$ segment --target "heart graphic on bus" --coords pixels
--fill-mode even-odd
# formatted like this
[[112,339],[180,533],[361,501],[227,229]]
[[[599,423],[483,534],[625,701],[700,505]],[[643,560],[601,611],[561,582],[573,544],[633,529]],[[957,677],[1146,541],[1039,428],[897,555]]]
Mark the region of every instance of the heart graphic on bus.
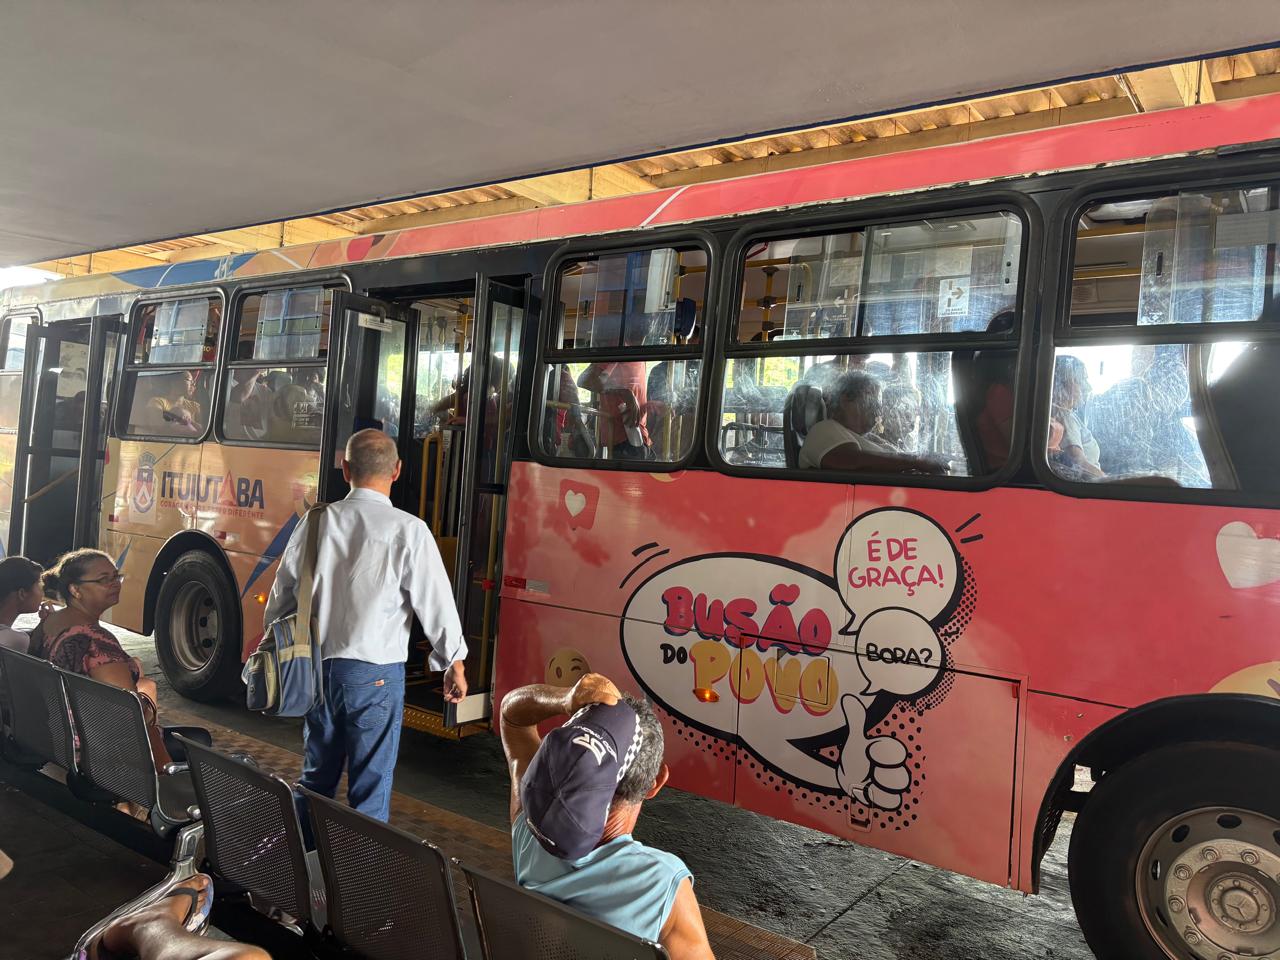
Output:
[[571,529],[591,529],[594,525],[595,516],[599,498],[599,488],[575,481],[565,480],[560,484],[560,499]]
[[947,646],[958,634],[950,620],[966,587],[967,571],[949,534],[931,518],[913,510],[889,507],[867,511],[846,529],[836,545],[834,575],[766,555],[712,554],[683,559],[651,574],[629,597],[622,617],[622,651],[630,669],[649,695],[675,718],[713,736],[741,745],[769,770],[802,787],[882,810],[898,810],[912,779],[904,774],[913,747],[875,729],[898,703],[923,711],[943,699]]
[[1245,589],[1269,584],[1280,580],[1280,540],[1269,538],[1260,538],[1249,524],[1239,521],[1225,524],[1217,534],[1216,549],[1220,567],[1230,586],[1235,589]]

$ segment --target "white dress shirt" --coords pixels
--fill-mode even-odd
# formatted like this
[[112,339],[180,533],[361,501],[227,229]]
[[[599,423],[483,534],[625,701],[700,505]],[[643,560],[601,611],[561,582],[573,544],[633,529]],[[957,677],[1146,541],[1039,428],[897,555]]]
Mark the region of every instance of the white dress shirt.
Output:
[[[345,498],[323,510],[312,601],[325,659],[345,658],[378,664],[406,662],[413,614],[417,615],[432,649],[427,666],[442,671],[452,662],[466,658],[467,650],[449,579],[430,531],[422,520],[394,507],[386,495],[355,486]],[[296,610],[296,589],[308,521],[305,517],[296,527],[282,555],[264,613],[265,624]]]

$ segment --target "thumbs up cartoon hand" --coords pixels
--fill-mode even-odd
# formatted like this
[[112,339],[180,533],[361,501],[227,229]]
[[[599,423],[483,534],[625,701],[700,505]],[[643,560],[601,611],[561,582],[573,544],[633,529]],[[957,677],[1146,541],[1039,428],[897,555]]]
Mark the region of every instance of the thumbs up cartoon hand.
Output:
[[866,737],[866,708],[857,697],[847,693],[840,701],[848,726],[848,732],[840,756],[837,781],[846,794],[861,803],[889,810],[897,809],[901,804],[902,795],[910,785],[910,775],[906,763],[909,755],[905,745],[892,736]]

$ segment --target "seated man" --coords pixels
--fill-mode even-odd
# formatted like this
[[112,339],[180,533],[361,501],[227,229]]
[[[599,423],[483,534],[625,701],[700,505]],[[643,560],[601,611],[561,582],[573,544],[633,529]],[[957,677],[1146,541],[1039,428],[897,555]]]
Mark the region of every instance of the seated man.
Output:
[[799,454],[799,464],[801,468],[884,473],[912,473],[943,474],[947,472],[945,462],[939,458],[900,453],[873,433],[880,419],[881,399],[881,384],[873,375],[860,370],[852,370],[839,376],[829,391],[830,403],[828,418],[817,423],[808,431]]
[[[501,735],[511,775],[510,805],[515,876],[518,883],[594,918],[664,946],[673,960],[710,960],[712,954],[692,886],[692,874],[677,856],[643,845],[630,836],[645,800],[655,796],[668,779],[661,726],[650,705],[620,693],[606,677],[588,673],[571,689],[535,684],[508,692],[501,706]],[[570,718],[543,739],[537,730],[539,724],[563,714]]]

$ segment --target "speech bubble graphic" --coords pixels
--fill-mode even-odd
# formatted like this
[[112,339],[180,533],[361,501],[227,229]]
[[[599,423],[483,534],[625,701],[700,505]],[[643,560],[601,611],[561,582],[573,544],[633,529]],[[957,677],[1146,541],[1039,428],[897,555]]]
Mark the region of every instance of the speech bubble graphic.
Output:
[[627,664],[648,695],[681,720],[711,734],[738,741],[762,762],[798,783],[830,791],[837,790],[835,765],[796,745],[842,728],[846,721],[838,705],[840,691],[859,691],[866,683],[849,640],[836,632],[847,615],[830,578],[816,571],[764,557],[744,555],[709,555],[678,562],[653,574],[631,595],[622,618],[622,647]]
[[834,571],[843,602],[853,616],[845,630],[860,628],[861,622],[878,610],[894,607],[913,611],[926,620],[932,620],[949,607],[960,588],[958,553],[949,535],[929,517],[909,509],[889,507],[868,511],[850,526],[837,546]]
[[940,640],[931,624],[914,611],[898,608],[889,608],[876,611],[866,618],[857,634],[856,643],[862,670],[868,681],[864,694],[872,694],[884,691],[903,697],[916,696],[934,681],[942,664],[943,654]]

